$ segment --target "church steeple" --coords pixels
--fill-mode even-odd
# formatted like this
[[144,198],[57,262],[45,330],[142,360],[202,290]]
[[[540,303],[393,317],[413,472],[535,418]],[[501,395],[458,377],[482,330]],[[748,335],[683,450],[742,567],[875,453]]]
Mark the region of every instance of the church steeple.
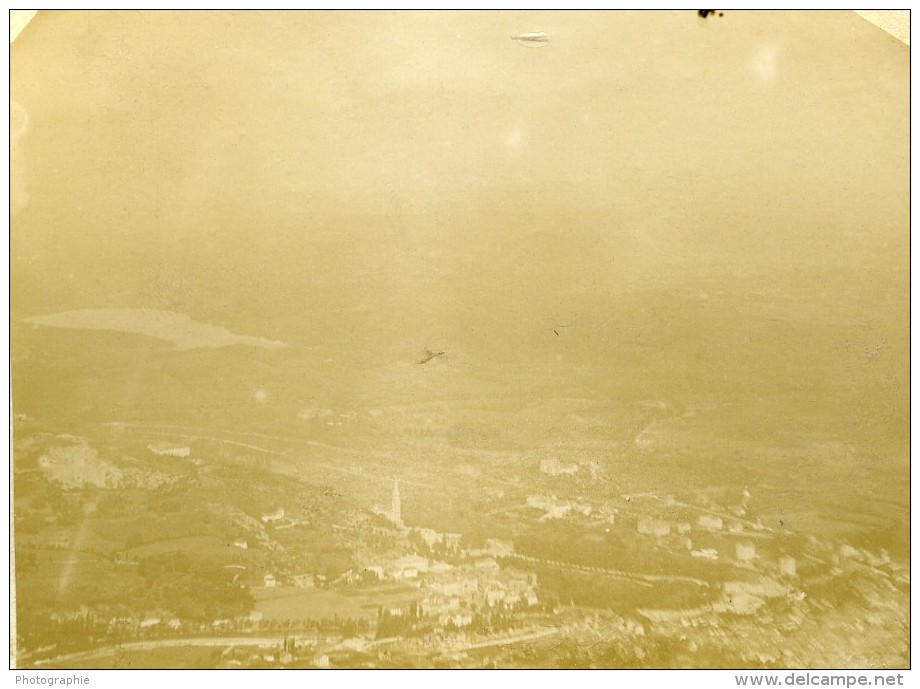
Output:
[[392,498],[390,517],[393,522],[398,526],[402,526],[401,509],[401,501],[398,483],[398,479],[395,478]]

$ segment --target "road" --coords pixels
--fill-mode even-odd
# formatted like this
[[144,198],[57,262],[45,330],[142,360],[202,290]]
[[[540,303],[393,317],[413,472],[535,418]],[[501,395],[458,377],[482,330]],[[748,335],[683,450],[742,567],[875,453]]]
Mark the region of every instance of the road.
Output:
[[621,570],[617,570],[533,557],[520,554],[514,554],[507,557],[523,561],[528,563],[589,573],[618,578],[634,582],[650,588],[655,583],[662,582],[675,583],[679,582],[689,583],[708,588],[710,584],[704,580],[692,577],[677,575],[656,575],[626,572]]
[[62,655],[37,661],[30,665],[34,667],[85,659],[128,651],[151,650],[167,648],[196,647],[257,646],[280,646],[285,640],[293,637],[301,641],[305,639],[315,642],[319,640],[315,637],[305,637],[301,634],[291,633],[271,636],[243,637],[220,636],[216,637],[187,637],[167,639],[159,639],[124,643],[112,646],[101,647],[82,652]]
[[560,628],[553,627],[551,628],[546,628],[531,632],[493,639],[488,639],[481,641],[464,643],[457,645],[451,645],[449,651],[444,651],[451,653],[490,647],[501,646],[526,642],[542,638],[556,634],[560,632]]

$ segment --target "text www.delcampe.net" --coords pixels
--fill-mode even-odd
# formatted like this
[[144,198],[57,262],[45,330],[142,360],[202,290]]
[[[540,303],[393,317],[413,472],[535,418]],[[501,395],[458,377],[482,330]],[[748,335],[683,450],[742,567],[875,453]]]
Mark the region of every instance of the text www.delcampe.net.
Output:
[[735,675],[736,686],[830,686],[839,687],[872,686],[903,686],[903,674],[879,675],[851,674],[794,673],[784,675],[744,674]]

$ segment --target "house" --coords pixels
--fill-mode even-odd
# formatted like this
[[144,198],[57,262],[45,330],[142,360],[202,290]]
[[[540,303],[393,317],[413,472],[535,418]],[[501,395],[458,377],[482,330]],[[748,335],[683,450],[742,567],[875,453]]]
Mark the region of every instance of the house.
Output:
[[511,541],[490,538],[486,540],[484,551],[491,555],[494,557],[506,557],[514,555],[514,547]]
[[344,582],[348,584],[352,584],[356,583],[360,580],[361,576],[357,573],[352,570],[348,570],[341,575],[332,583],[336,584],[339,583]]
[[248,549],[248,542],[244,539],[238,539],[233,542],[233,546],[242,549]]
[[432,529],[418,527],[413,529],[413,532],[418,534],[426,544],[430,550],[433,548],[435,544],[443,542],[443,535]]
[[531,495],[527,499],[527,506],[533,508],[544,511],[546,513],[541,517],[541,521],[548,519],[556,519],[565,517],[572,511],[572,505],[568,503],[558,501],[555,496]]
[[393,567],[397,569],[407,570],[412,569],[416,570],[416,573],[421,572],[427,572],[429,568],[429,560],[424,557],[416,555],[407,555],[398,559],[393,562]]
[[562,463],[556,458],[540,460],[540,471],[551,476],[572,475],[577,474],[579,468],[577,464],[573,463]]
[[419,608],[422,614],[428,617],[448,614],[460,607],[460,599],[456,597],[447,598],[435,595],[429,595],[419,603]]
[[859,550],[847,544],[842,544],[839,548],[839,555],[843,558],[849,559],[853,558],[857,558],[860,554]]
[[778,565],[780,574],[786,577],[792,578],[796,578],[796,559],[788,555],[784,555],[779,558]]
[[451,624],[456,627],[462,627],[472,624],[472,615],[469,613],[458,612],[458,613],[439,615],[439,624],[444,625]]
[[380,578],[387,577],[398,581],[404,579],[414,579],[418,577],[420,573],[427,573],[429,570],[429,559],[416,555],[407,555],[391,561],[384,567],[374,565],[365,568],[365,571],[372,572]]
[[371,573],[375,575],[379,580],[383,580],[385,576],[384,568],[379,565],[372,565],[364,568],[365,572]]
[[756,549],[753,543],[747,541],[736,543],[736,559],[741,562],[750,562],[756,558]]
[[291,580],[294,586],[307,589],[315,587],[315,577],[311,574],[299,574],[291,576]]
[[276,510],[275,512],[263,514],[261,517],[261,521],[264,523],[272,523],[280,521],[284,518],[285,514],[284,508],[282,507]]
[[263,579],[263,586],[267,588],[272,588],[276,587],[278,583],[275,578],[272,574],[266,574]]
[[457,551],[460,547],[462,535],[458,533],[443,533],[443,540],[445,549],[449,551]]
[[710,548],[706,549],[693,550],[692,549],[690,553],[692,557],[714,560],[718,560],[718,550]]
[[501,589],[490,589],[485,592],[485,600],[489,607],[493,607],[505,600],[505,591]]
[[478,572],[497,572],[500,568],[499,564],[491,557],[475,561],[475,567]]
[[707,515],[701,515],[697,520],[697,524],[701,529],[709,531],[721,531],[723,528],[723,521],[719,516],[705,514]]
[[669,522],[663,520],[651,518],[644,518],[639,520],[637,527],[638,532],[641,534],[651,535],[661,537],[669,535],[671,530]]
[[428,583],[428,588],[432,593],[436,593],[446,596],[456,596],[465,597],[474,593],[478,590],[479,585],[477,579],[473,576],[458,573],[454,576],[449,576]]

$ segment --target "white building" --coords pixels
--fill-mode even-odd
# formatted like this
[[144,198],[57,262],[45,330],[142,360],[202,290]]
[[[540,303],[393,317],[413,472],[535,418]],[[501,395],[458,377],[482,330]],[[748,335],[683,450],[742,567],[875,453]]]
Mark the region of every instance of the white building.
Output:
[[707,549],[691,550],[691,556],[694,557],[713,560],[718,560],[718,550],[709,548]]
[[697,524],[701,529],[709,531],[721,531],[723,528],[723,521],[719,516],[705,514],[707,515],[701,515],[697,520]]
[[439,624],[444,625],[451,624],[457,627],[469,626],[472,622],[472,616],[470,613],[458,612],[451,614],[443,614],[439,616]]
[[436,544],[443,542],[443,535],[430,528],[419,527],[412,530],[417,533],[424,541],[430,550]]
[[429,560],[424,557],[416,555],[407,555],[393,561],[393,567],[397,569],[413,569],[419,572],[428,572],[429,568]]
[[291,576],[291,580],[294,585],[299,588],[315,588],[315,579],[313,574],[299,574]]
[[383,580],[385,576],[385,572],[383,567],[379,565],[372,565],[365,567],[365,571],[376,575],[378,579]]
[[191,452],[190,447],[162,442],[160,443],[155,443],[148,446],[148,449],[155,454],[159,456],[168,456],[181,458],[185,458],[189,456]]
[[645,518],[639,520],[637,527],[638,532],[641,534],[651,535],[660,537],[670,535],[671,527],[667,521],[651,518]]
[[514,554],[514,547],[511,541],[490,538],[486,540],[484,551],[495,557],[506,557]]
[[276,510],[275,512],[263,514],[260,520],[264,523],[272,523],[280,521],[284,518],[285,514],[284,508],[282,507]]
[[736,558],[741,562],[750,562],[756,558],[756,549],[753,543],[747,541],[736,543]]
[[556,458],[540,460],[540,471],[551,476],[573,475],[577,474],[579,468],[577,464],[573,463],[562,463]]
[[495,572],[500,570],[500,566],[493,558],[484,558],[475,562],[475,570],[482,572]]
[[796,561],[794,557],[788,555],[784,555],[779,558],[778,565],[780,574],[787,577],[794,578],[796,577]]

